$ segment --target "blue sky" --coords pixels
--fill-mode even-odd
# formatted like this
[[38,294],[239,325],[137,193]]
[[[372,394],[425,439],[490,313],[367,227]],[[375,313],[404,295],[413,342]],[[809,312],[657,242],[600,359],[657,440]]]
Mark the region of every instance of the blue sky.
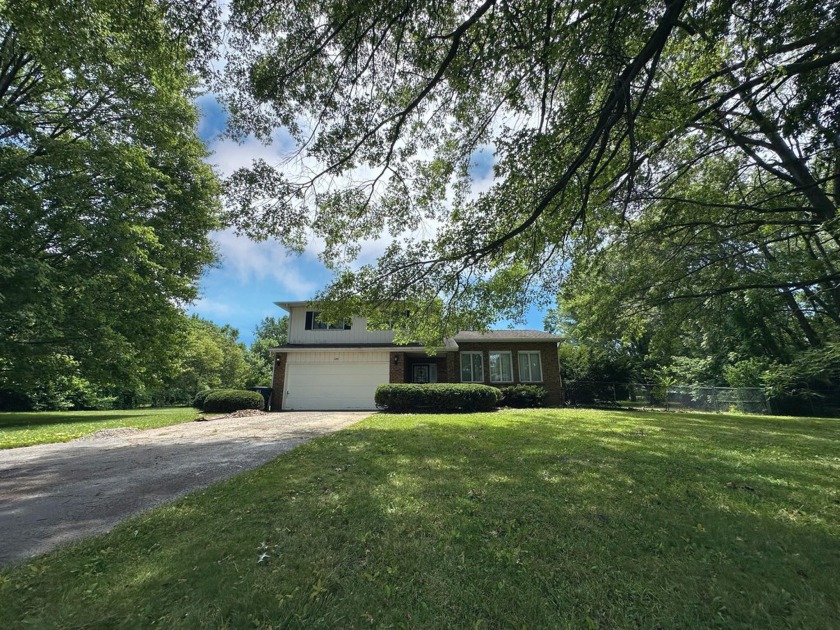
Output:
[[[285,313],[273,302],[309,299],[329,282],[331,274],[317,258],[317,252],[309,249],[300,255],[290,253],[278,243],[271,241],[257,242],[226,231],[212,235],[219,250],[221,261],[217,266],[206,271],[200,281],[200,297],[188,310],[218,324],[229,324],[240,330],[240,339],[247,344],[251,343],[255,327],[266,316],[280,316]],[[239,144],[220,137],[225,125],[225,112],[211,93],[197,99],[202,116],[197,132],[213,154],[207,159],[223,177],[239,167],[248,165],[254,157],[261,157],[268,162],[277,161],[282,153],[290,148],[288,136],[278,133],[273,144],[266,146],[252,139]],[[493,156],[489,150],[475,154],[471,173],[476,181],[492,178]],[[526,315],[526,323],[514,326],[542,330],[545,311],[533,306]],[[497,328],[509,327],[509,322],[498,322]]]

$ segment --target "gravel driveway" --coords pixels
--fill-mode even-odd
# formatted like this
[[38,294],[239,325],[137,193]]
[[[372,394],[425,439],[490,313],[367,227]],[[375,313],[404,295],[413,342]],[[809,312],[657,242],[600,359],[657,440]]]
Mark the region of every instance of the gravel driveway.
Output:
[[82,537],[105,532],[126,517],[173,500],[192,491],[258,466],[312,438],[336,431],[369,416],[371,412],[286,412],[259,416],[194,422],[147,430],[116,430],[110,436],[0,451],[0,566],[16,563]]

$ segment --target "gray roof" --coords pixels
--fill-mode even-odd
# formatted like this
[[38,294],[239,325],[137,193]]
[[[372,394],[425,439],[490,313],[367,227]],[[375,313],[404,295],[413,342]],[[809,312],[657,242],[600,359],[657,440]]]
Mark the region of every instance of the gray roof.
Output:
[[[439,350],[446,351],[458,351],[458,343],[481,342],[559,342],[563,340],[562,336],[538,330],[493,330],[485,332],[475,331],[462,331],[456,334],[454,338],[448,338],[444,340],[444,346]],[[398,346],[392,343],[378,343],[355,342],[351,343],[297,343],[287,344],[271,348],[271,352],[281,352],[285,350],[306,349],[322,349],[375,348],[387,348],[395,351],[420,348],[421,344],[415,342]]]
[[562,340],[562,337],[548,332],[536,330],[492,330],[487,332],[473,331],[462,331],[456,334],[454,338],[456,342],[508,341],[551,341],[558,342]]

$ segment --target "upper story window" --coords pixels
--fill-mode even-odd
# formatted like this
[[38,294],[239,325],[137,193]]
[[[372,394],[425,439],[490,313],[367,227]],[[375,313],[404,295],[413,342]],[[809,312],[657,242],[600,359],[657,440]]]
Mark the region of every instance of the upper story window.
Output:
[[524,383],[533,382],[543,382],[541,363],[541,353],[538,351],[521,351],[518,353],[519,363],[519,369],[520,381]]
[[[383,321],[377,319],[376,325],[371,322],[366,320],[365,325],[366,329],[371,331],[375,331],[384,330],[391,331],[395,330],[396,326],[396,322],[390,319]],[[406,318],[410,317],[410,311],[407,310],[402,313]]]
[[305,330],[351,330],[351,324],[341,321],[335,324],[328,324],[319,320],[320,311],[306,311]]
[[460,352],[461,372],[461,382],[473,382],[484,383],[482,352]]
[[508,351],[489,351],[490,382],[495,383],[509,383],[513,382],[512,360],[512,353]]

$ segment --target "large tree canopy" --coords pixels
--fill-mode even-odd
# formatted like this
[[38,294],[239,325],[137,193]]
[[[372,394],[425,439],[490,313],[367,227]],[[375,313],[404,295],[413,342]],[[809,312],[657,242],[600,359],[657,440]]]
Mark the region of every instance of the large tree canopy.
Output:
[[[277,238],[295,248],[313,235],[325,240],[324,259],[339,271],[328,295],[353,306],[414,303],[407,326],[421,339],[519,313],[530,298],[555,294],[567,273],[593,274],[602,264],[616,271],[610,278],[627,290],[612,306],[622,310],[632,301],[701,302],[719,295],[757,290],[776,299],[801,301],[810,292],[808,307],[837,314],[838,250],[837,204],[840,197],[840,16],[837,4],[803,0],[462,1],[234,0],[231,4],[229,52],[223,84],[234,134],[254,133],[267,139],[282,126],[297,140],[297,152],[281,165],[259,161],[235,174],[228,183],[230,218],[249,236]],[[374,266],[347,271],[358,242],[385,233],[414,236],[398,239]],[[481,150],[494,152],[493,184],[485,191],[470,190],[471,163]],[[624,275],[620,269],[621,253],[642,250]]]
[[173,359],[173,339],[183,325],[180,304],[193,298],[200,269],[214,258],[207,232],[218,223],[218,184],[210,168],[203,163],[206,149],[196,136],[197,113],[191,101],[196,83],[189,67],[201,67],[207,59],[196,53],[212,40],[215,5],[193,7],[191,2],[96,0],[61,0],[47,3],[7,0],[0,3],[0,388],[24,389],[64,371],[69,361],[92,381],[128,385],[150,379]]

